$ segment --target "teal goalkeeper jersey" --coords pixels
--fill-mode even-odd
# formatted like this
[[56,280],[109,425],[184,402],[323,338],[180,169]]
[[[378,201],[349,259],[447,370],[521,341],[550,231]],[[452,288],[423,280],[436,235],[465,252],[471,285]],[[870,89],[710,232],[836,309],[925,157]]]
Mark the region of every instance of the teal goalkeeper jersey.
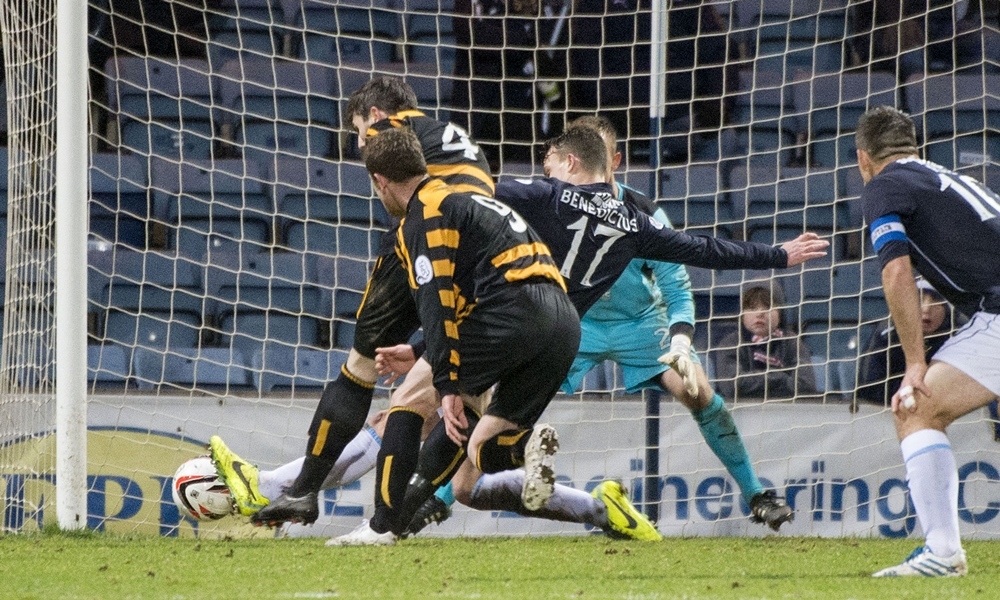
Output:
[[[685,265],[642,259],[633,259],[614,285],[585,313],[582,320],[591,322],[628,321],[646,317],[651,314],[667,314],[669,326],[679,322],[695,324],[694,304],[688,274]],[[672,228],[668,218],[662,209],[658,208],[653,216],[659,221]],[[619,199],[623,199],[626,189],[624,185],[619,183]]]

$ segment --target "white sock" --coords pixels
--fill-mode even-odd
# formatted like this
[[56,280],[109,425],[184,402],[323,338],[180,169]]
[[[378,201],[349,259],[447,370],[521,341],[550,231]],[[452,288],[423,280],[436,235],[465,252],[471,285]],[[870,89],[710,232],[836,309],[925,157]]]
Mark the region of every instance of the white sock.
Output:
[[958,514],[958,478],[956,462],[948,438],[943,432],[931,429],[924,429],[911,434],[902,440],[900,445],[905,465],[911,500],[916,510],[918,519],[925,535],[926,544],[936,556],[949,557],[961,549]]
[[[329,489],[353,483],[375,467],[379,450],[381,446],[381,439],[367,423],[364,428],[345,448],[324,481],[322,489]],[[269,499],[274,499],[293,483],[300,473],[305,457],[301,457],[272,470],[259,472],[259,485],[261,493]]]
[[607,526],[607,513],[603,503],[586,492],[560,484],[556,484],[553,493],[543,508],[537,511],[529,511],[522,505],[521,494],[525,475],[523,470],[517,469],[482,475],[474,487],[470,499],[470,506],[480,510],[506,510],[524,515],[561,521],[588,524],[601,528]]
[[356,481],[375,468],[382,441],[373,428],[366,424],[363,429],[349,442],[324,481],[321,489],[330,489],[347,485]]
[[259,479],[258,483],[261,494],[270,500],[274,500],[282,493],[284,489],[291,486],[299,475],[305,457],[300,458],[280,466],[272,470],[261,470],[258,474]]

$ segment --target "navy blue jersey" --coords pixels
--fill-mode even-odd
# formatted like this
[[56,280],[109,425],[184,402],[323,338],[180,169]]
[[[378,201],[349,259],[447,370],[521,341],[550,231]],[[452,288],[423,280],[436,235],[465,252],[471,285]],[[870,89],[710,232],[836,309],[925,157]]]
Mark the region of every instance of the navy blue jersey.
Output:
[[979,310],[1000,314],[1000,218],[1000,197],[973,178],[955,173],[939,165],[915,158],[907,158],[889,164],[866,185],[861,196],[865,219],[869,227],[872,244],[883,266],[893,259],[908,255],[917,271],[952,304],[969,316]]
[[706,236],[693,236],[669,228],[642,211],[628,199],[617,200],[610,184],[604,183],[576,186],[551,178],[500,181],[496,189],[496,198],[517,211],[548,245],[566,283],[567,292],[581,315],[611,287],[634,257],[685,264],[713,269],[760,269],[783,268],[787,266],[787,255],[783,249],[756,243],[728,241]]

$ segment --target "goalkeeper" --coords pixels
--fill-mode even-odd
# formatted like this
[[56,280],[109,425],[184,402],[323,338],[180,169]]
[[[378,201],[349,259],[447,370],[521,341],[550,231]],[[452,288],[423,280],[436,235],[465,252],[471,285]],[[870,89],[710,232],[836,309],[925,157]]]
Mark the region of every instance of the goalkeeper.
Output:
[[[612,287],[581,317],[581,346],[562,388],[565,393],[574,394],[587,372],[605,360],[612,360],[622,367],[627,391],[631,393],[646,388],[659,388],[669,392],[689,409],[707,443],[739,486],[754,521],[766,524],[776,531],[794,517],[791,508],[771,490],[765,490],[756,475],[741,437],[720,395],[713,392],[698,358],[690,346],[694,328],[694,306],[687,271],[683,265],[635,258]],[[671,225],[665,214],[643,195],[614,181],[613,174],[621,162],[621,153],[617,151],[617,132],[609,120],[598,115],[578,118],[570,125],[589,127],[599,133],[607,145],[612,184],[619,199],[625,201],[625,196],[666,225]],[[431,522],[442,522],[450,513],[450,503],[454,502],[453,491],[446,487],[422,506],[408,528],[408,534],[414,534]],[[501,489],[506,485],[505,478],[520,476],[509,472],[481,479],[473,496],[494,497],[493,487]],[[460,490],[459,494],[471,494],[471,490]]]

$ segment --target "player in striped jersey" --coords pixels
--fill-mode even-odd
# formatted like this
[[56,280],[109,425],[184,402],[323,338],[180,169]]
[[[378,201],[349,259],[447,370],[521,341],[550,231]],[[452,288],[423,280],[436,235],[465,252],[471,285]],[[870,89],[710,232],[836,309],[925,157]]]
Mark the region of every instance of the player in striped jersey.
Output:
[[[548,248],[516,213],[489,196],[461,191],[428,176],[417,137],[407,129],[385,132],[371,140],[364,158],[378,194],[390,214],[405,218],[398,232],[396,250],[406,270],[426,339],[425,360],[431,365],[434,387],[441,395],[444,420],[456,444],[467,441],[468,458],[487,474],[524,466],[529,473],[538,472],[536,485],[544,487],[550,459],[557,445],[552,428],[535,423],[559,387],[575,355],[579,341],[579,319]],[[406,487],[416,466],[424,415],[411,407],[395,405],[389,412],[376,475],[376,507],[374,517],[350,534],[331,540],[332,545],[394,544]],[[466,433],[465,403],[496,385],[491,403],[475,427]],[[526,482],[525,504],[549,495]]]
[[[872,243],[882,266],[882,281],[890,313],[906,358],[906,369],[899,389],[892,397],[892,409],[904,461],[910,496],[925,536],[925,543],[900,564],[874,573],[876,577],[917,576],[959,576],[967,574],[966,556],[960,541],[958,505],[959,483],[955,459],[945,430],[954,420],[990,403],[1000,392],[1000,197],[975,179],[918,158],[915,125],[908,115],[892,107],[871,108],[859,121],[855,136],[859,168],[865,185],[861,200]],[[913,269],[970,319],[926,363],[919,296]]]
[[[376,430],[381,423],[375,417],[373,428],[364,424],[371,407],[377,374],[374,360],[376,347],[407,342],[420,324],[405,273],[394,250],[396,225],[383,238],[380,252],[367,284],[357,316],[353,346],[338,378],[325,387],[311,423],[305,457],[271,471],[262,473],[228,449],[222,439],[214,435],[209,445],[218,469],[231,491],[239,512],[252,517],[257,524],[283,519],[288,503],[295,504],[296,519],[308,523],[318,518],[316,491],[366,473],[365,463],[372,464],[381,439]],[[418,110],[415,92],[402,80],[392,77],[376,77],[362,86],[350,98],[344,114],[357,132],[359,147],[364,148],[367,139],[384,131],[405,127],[417,134],[430,173],[461,190],[491,195],[494,185],[489,166],[478,147],[460,126],[431,119]],[[434,396],[413,386],[430,384],[426,378],[413,377],[406,380],[395,393],[420,397]]]

